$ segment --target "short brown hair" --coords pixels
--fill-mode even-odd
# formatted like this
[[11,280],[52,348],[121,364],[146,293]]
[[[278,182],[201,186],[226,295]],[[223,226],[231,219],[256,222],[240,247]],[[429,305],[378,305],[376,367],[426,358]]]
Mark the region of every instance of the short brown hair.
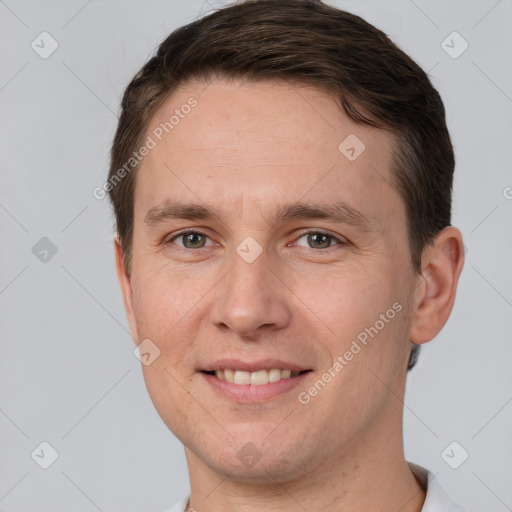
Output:
[[[397,190],[406,208],[409,245],[413,268],[420,271],[422,251],[439,231],[450,224],[452,183],[455,161],[442,101],[425,72],[381,31],[357,16],[327,5],[320,0],[246,0],[221,9],[174,31],[161,43],[155,55],[142,68],[127,87],[122,100],[122,109],[112,148],[109,182],[141,145],[150,120],[156,111],[176,88],[194,80],[209,81],[216,78],[258,80],[286,80],[294,83],[314,86],[329,92],[352,120],[390,131],[395,137],[393,156],[392,184]],[[125,267],[130,273],[134,195],[137,166],[109,190],[119,237],[125,256]],[[408,368],[414,367],[420,346],[413,345]]]

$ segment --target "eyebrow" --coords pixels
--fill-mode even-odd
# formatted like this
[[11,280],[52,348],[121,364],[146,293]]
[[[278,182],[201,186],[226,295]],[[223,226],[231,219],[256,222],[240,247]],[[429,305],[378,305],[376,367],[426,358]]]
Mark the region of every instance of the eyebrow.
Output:
[[[264,218],[267,225],[272,226],[279,222],[290,220],[311,219],[321,219],[340,224],[347,224],[365,231],[377,231],[376,222],[366,214],[342,200],[338,201],[332,204],[313,204],[298,202],[277,205],[271,214],[264,214]],[[219,209],[211,205],[204,205],[193,203],[174,202],[166,200],[160,205],[150,208],[144,219],[144,223],[148,226],[153,226],[177,219],[188,220],[203,220],[222,219],[223,215]]]

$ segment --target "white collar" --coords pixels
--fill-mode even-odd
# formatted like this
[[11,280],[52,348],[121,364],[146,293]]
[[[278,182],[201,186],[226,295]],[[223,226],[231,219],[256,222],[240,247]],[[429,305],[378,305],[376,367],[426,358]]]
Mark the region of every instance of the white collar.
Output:
[[454,503],[447,495],[439,483],[435,475],[423,467],[408,461],[408,466],[415,475],[421,485],[426,492],[426,498],[421,512],[465,512],[462,508]]

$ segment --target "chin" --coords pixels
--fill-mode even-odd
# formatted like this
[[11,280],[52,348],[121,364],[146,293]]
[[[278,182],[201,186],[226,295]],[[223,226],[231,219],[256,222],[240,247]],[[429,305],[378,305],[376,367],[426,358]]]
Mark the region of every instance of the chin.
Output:
[[295,461],[284,458],[280,458],[278,454],[271,459],[264,456],[253,465],[245,462],[241,462],[236,453],[232,455],[223,454],[222,458],[213,462],[212,470],[221,475],[235,481],[258,484],[279,483],[289,482],[299,477],[302,472]]
[[[195,458],[199,459],[211,470],[222,477],[226,477],[232,480],[249,483],[261,484],[289,482],[308,472],[313,462],[307,456],[303,441],[297,441],[296,445],[288,442],[285,446],[280,440],[275,440],[271,444],[268,439],[264,442],[257,442],[256,437],[253,433],[252,440],[242,442],[230,438],[228,442],[222,445],[215,439],[216,447],[204,445],[198,446],[196,441],[193,451]],[[261,436],[263,441],[265,436]]]

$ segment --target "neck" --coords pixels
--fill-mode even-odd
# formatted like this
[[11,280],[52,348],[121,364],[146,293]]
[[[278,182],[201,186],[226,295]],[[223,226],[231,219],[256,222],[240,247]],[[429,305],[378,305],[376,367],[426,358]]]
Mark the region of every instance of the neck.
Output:
[[200,512],[249,512],[315,510],[327,510],[348,512],[381,511],[421,512],[425,498],[425,492],[404,459],[401,416],[396,410],[387,412],[374,428],[367,429],[356,441],[352,440],[349,448],[342,453],[335,453],[311,466],[308,471],[289,481],[279,482],[271,479],[266,483],[256,483],[237,480],[235,472],[224,472],[214,471],[203,463],[192,451],[185,448],[191,484],[190,510]]

